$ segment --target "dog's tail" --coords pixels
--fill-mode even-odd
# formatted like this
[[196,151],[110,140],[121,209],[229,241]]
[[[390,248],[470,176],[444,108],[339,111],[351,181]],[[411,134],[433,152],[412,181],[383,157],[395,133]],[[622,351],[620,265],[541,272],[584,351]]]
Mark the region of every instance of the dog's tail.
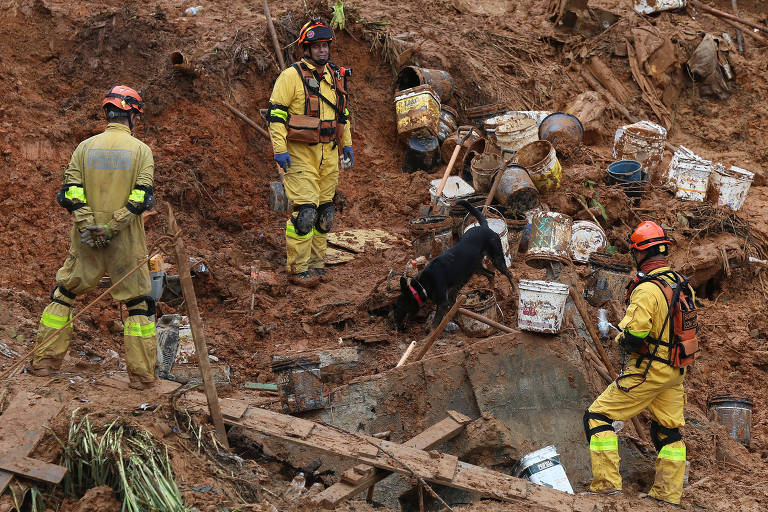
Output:
[[480,211],[473,205],[467,201],[463,199],[456,201],[456,204],[465,207],[478,221],[480,225],[484,227],[489,227],[486,219]]

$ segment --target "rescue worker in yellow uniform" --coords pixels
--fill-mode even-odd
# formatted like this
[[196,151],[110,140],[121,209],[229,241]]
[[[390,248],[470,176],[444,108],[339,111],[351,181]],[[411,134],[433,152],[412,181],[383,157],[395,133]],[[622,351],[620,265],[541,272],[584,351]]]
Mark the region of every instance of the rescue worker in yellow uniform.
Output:
[[303,52],[303,59],[284,70],[276,80],[269,102],[268,119],[275,160],[284,172],[284,185],[287,198],[293,205],[293,212],[286,224],[287,271],[290,283],[311,288],[328,277],[324,265],[328,233],[332,226],[334,214],[334,198],[339,176],[339,153],[341,149],[345,169],[355,163],[348,120],[346,81],[351,72],[330,62],[330,45],[334,37],[331,29],[320,20],[312,20],[303,26],[299,35],[298,43]]
[[[640,224],[630,236],[630,248],[639,272],[634,283],[639,283],[632,289],[625,315],[619,324],[620,331],[615,340],[630,357],[621,374],[593,403],[584,414],[584,426],[590,451],[593,477],[590,489],[591,493],[618,494],[622,489],[622,481],[619,471],[618,439],[613,426],[614,421],[626,422],[647,408],[652,416],[650,427],[651,437],[658,452],[654,484],[648,493],[649,497],[676,505],[680,503],[686,462],[686,448],[679,430],[684,424],[684,410],[685,396],[683,385],[685,368],[673,367],[670,360],[670,333],[669,302],[661,287],[653,282],[655,276],[672,285],[672,277],[680,275],[672,272],[667,262],[670,241],[663,228],[652,222],[647,221]],[[685,284],[693,298],[693,293],[685,279]]]
[[[134,122],[143,111],[143,100],[138,92],[126,86],[115,86],[107,92],[102,104],[108,124],[105,131],[80,143],[74,152],[64,173],[63,184],[56,200],[73,215],[70,251],[56,276],[57,284],[51,295],[52,302],[45,308],[41,318],[34,351],[31,372],[39,376],[49,375],[58,371],[71,340],[72,325],[51,337],[52,333],[71,320],[71,307],[76,297],[94,289],[106,271],[114,284],[147,256],[142,212],[152,208],[155,202],[153,188],[154,165],[152,152],[148,146],[132,136]],[[113,298],[126,304],[128,316],[124,323],[125,357],[132,388],[147,389],[154,383],[157,349],[154,322],[150,320],[155,310],[153,299],[149,295],[151,287],[148,265],[144,265],[121,283],[111,293]]]

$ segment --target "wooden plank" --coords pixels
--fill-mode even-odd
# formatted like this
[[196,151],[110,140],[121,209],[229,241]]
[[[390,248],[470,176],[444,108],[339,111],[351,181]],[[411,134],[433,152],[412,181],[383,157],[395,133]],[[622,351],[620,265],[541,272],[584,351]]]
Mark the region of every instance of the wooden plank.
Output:
[[[374,468],[366,464],[359,464],[341,474],[341,480],[324,490],[313,498],[313,503],[327,509],[333,509],[340,503],[353,497],[371,487],[391,474],[391,472]],[[418,449],[429,450],[456,436],[464,429],[464,425],[472,420],[466,416],[455,411],[447,411],[449,417],[433,425],[416,436],[408,440],[404,444]]]
[[[286,430],[293,417],[261,409],[248,409],[242,420],[237,425],[253,429],[261,433],[338,456],[345,457],[367,463],[378,468],[407,475],[412,474],[404,464],[411,468],[417,475],[426,480],[507,502],[520,503],[535,503],[540,510],[550,510],[554,512],[573,511],[574,503],[578,500],[580,510],[586,504],[598,504],[597,500],[586,497],[579,497],[537,485],[525,480],[462,462],[457,462],[455,474],[449,482],[434,477],[440,474],[440,468],[448,465],[453,456],[437,452],[432,453],[367,436],[340,431],[328,426],[316,424],[310,435],[303,439],[286,436]],[[382,448],[399,459],[400,464],[383,452],[374,457],[358,453],[362,441],[373,446]]]
[[288,430],[286,434],[292,437],[306,438],[311,432],[314,427],[314,423],[310,421],[300,419],[296,418],[290,425]]
[[[52,420],[62,409],[64,405],[52,398],[41,397],[31,393],[21,392],[14,398],[0,417],[0,452],[6,456],[26,457],[33,451],[45,432],[44,426]],[[0,470],[0,494],[2,494],[13,478],[14,473]]]
[[[220,409],[223,416],[231,420],[236,421],[240,419],[251,404],[247,401],[228,398],[219,399]],[[205,410],[207,407],[207,399],[204,393],[198,392],[192,392],[184,396],[185,400],[195,403],[190,409],[199,410]]]
[[19,457],[5,456],[0,459],[0,469],[22,476],[36,480],[54,484],[59,484],[67,472],[67,468],[59,465],[47,463],[39,460],[28,457]]

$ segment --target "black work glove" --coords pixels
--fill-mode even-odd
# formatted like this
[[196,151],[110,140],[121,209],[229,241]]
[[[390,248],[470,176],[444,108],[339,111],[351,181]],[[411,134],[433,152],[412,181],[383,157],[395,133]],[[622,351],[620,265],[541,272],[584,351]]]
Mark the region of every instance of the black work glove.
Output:
[[81,243],[85,244],[93,248],[103,248],[109,245],[112,235],[111,231],[107,225],[90,225],[85,227],[85,230],[81,232]]
[[634,352],[638,352],[645,346],[645,342],[644,338],[638,337],[624,330],[618,335],[616,339],[619,344],[625,351],[629,353]]

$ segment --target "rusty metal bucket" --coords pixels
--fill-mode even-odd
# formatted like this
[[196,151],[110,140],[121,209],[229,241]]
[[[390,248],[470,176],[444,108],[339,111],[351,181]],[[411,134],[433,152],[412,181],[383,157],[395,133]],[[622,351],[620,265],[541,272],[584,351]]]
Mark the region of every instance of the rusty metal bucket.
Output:
[[423,256],[430,259],[440,255],[453,245],[453,223],[451,217],[447,216],[427,216],[410,220],[409,226],[413,240],[413,247],[417,256]]
[[415,66],[406,66],[399,71],[397,78],[396,85],[398,90],[404,90],[414,88],[425,84],[431,86],[440,99],[441,103],[446,103],[450,100],[453,90],[453,79],[451,75],[443,70],[423,68]]
[[586,277],[584,294],[586,299],[592,306],[600,307],[611,301],[617,301],[623,299],[630,272],[630,267],[614,261],[607,254],[596,252],[589,255],[590,274]]
[[751,438],[750,434],[753,402],[746,396],[728,394],[719,394],[711,397],[708,401],[708,406],[710,413],[710,418],[724,426],[731,436],[740,443],[746,446],[749,446]]
[[523,166],[515,164],[510,164],[504,170],[495,194],[495,198],[499,203],[512,210],[520,212],[524,212],[536,207],[539,203],[539,194],[538,190],[531,179],[527,171]]
[[572,227],[572,218],[556,212],[540,212],[533,216],[530,239],[525,261],[528,265],[537,268],[545,268],[549,262],[554,261],[566,263],[570,261],[569,255]]
[[[465,301],[463,307],[468,310],[479,314],[491,320],[499,322],[503,322],[503,313],[497,302],[493,291],[489,289],[475,289],[468,293]],[[457,323],[464,333],[472,337],[486,337],[491,335],[497,330],[479,320],[465,316],[459,313],[457,317]]]

